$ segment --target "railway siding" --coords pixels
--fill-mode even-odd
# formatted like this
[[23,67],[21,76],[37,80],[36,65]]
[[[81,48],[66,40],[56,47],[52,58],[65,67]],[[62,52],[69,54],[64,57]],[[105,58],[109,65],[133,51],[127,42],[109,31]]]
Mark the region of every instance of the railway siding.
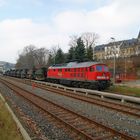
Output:
[[[73,111],[67,110],[66,108],[62,107],[59,110],[60,106],[58,107],[53,103],[49,101],[49,102],[41,97],[36,96],[35,94],[31,94],[31,92],[27,92],[27,91],[20,88],[16,86],[14,85],[16,84],[12,84],[7,81],[9,83],[3,82],[9,87],[13,89],[14,91],[23,96],[33,103],[34,104],[40,107],[44,110],[48,112],[47,110],[49,109],[51,112],[51,114],[58,111],[58,113],[62,111],[63,117],[61,115],[59,119],[60,120],[61,116],[63,118],[65,119],[61,119],[61,122],[63,122],[68,119],[69,120],[71,115],[73,116],[77,117],[76,116],[82,121],[78,122],[78,124],[82,125],[81,124],[84,122],[89,123],[88,125],[93,125],[93,127],[97,126],[97,129],[94,129],[94,131],[90,131],[92,132],[92,137],[88,134],[89,132],[83,133],[85,132],[85,128],[84,127],[84,132],[83,131],[79,131],[80,128],[76,128],[72,127],[75,126],[74,124],[72,125],[67,124],[69,123],[65,123],[69,126],[71,126],[72,129],[76,130],[76,133],[80,134],[80,135],[85,137],[86,138],[91,139],[95,138],[100,139],[104,139],[104,135],[106,137],[107,135],[107,139],[109,137],[116,137],[120,139],[119,137],[129,140],[127,139],[135,139],[129,136],[124,133],[118,131],[110,128],[111,127],[107,127],[102,124],[98,123],[95,121],[87,118],[82,115],[78,115],[78,114],[73,112]],[[97,132],[98,132],[98,126],[99,128],[103,128],[103,131],[99,131],[99,135]],[[64,110],[70,112],[68,113],[69,119],[65,116],[67,114]],[[73,119],[77,122],[78,120],[77,119]],[[79,125],[77,126],[77,123],[76,123],[76,127],[77,127],[79,127]],[[104,132],[107,132],[105,135],[104,134]],[[48,105],[51,103],[53,105]],[[111,132],[111,134],[109,133],[108,132]],[[53,107],[54,105],[55,107],[55,108]],[[64,113],[63,115],[63,111],[64,111]],[[71,114],[70,116],[69,114],[70,113]],[[84,124],[83,126],[85,126]],[[57,118],[58,120],[58,117]],[[91,128],[92,130],[92,127]],[[94,133],[96,134],[93,134]]]
[[[31,139],[40,140],[47,140],[47,139],[51,140],[58,139],[67,140],[71,140],[73,139],[69,138],[63,130],[56,127],[54,123],[54,120],[50,120],[52,119],[48,116],[44,115],[44,113],[40,110],[34,106],[30,103],[25,100],[21,97],[15,94],[14,93],[13,91],[2,84],[0,82],[0,89],[4,90],[3,91],[2,93],[4,97],[8,99],[8,103],[13,106],[12,107],[12,108],[16,113],[22,122],[26,130],[27,130],[31,137]],[[37,128],[38,126],[37,131],[35,127],[35,126],[36,125]],[[24,124],[24,121],[28,121],[26,122]],[[35,124],[33,126],[33,121]],[[19,109],[20,113],[18,112]],[[17,109],[18,107],[18,110]],[[23,114],[25,115],[22,115]]]
[[[113,111],[109,111],[103,108],[95,107],[97,106],[90,105],[87,103],[83,103],[79,101],[77,101],[73,99],[55,94],[50,94],[47,90],[47,92],[41,89],[38,89],[37,87],[34,89],[30,86],[25,85],[21,83],[18,84],[25,88],[29,90],[30,91],[34,92],[34,93],[44,97],[45,98],[52,100],[56,101],[54,102],[59,102],[61,104],[65,104],[65,106],[72,108],[70,109],[75,109],[80,112],[94,118],[95,117],[96,119],[108,124],[109,125],[114,128],[119,129],[125,131],[127,132],[125,133],[129,133],[140,138],[140,134],[139,129],[140,120],[132,117],[132,118],[125,115],[120,115],[120,113],[116,113]],[[44,84],[44,82],[41,83]],[[136,127],[135,128],[135,129],[132,128]],[[112,124],[110,123],[113,122]]]

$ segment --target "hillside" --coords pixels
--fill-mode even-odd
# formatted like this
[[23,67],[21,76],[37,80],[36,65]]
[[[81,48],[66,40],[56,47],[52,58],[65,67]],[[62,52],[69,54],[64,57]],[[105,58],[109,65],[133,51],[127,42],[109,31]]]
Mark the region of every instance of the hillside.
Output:
[[0,65],[1,69],[6,70],[10,69],[15,67],[15,64],[3,61],[0,61]]

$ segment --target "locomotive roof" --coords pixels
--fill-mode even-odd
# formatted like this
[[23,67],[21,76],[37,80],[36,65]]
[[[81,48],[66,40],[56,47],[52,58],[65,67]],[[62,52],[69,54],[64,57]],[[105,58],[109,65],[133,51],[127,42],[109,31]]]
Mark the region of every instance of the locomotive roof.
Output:
[[59,68],[57,69],[62,68],[76,68],[89,67],[96,64],[104,64],[100,62],[95,62],[91,61],[89,62],[83,62],[77,63],[79,62],[74,62],[66,63],[62,65],[63,64],[59,65],[60,64],[51,66],[50,65],[49,69],[54,68]]

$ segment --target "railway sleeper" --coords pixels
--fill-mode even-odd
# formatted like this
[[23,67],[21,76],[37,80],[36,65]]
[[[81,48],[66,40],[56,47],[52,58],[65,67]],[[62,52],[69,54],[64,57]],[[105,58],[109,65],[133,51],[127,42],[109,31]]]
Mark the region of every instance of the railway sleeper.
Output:
[[105,130],[101,131],[95,131],[97,130],[93,131],[89,134],[93,137],[100,137],[98,136],[109,134],[109,132]]
[[[54,112],[56,115],[67,114],[67,112],[66,112],[62,110],[63,111],[58,111],[58,109]],[[54,110],[53,109],[53,111],[54,111]],[[56,111],[57,111],[57,112],[56,113]]]
[[[57,116],[54,117],[59,118]],[[71,126],[71,128],[75,128],[73,127]],[[59,120],[61,120],[60,117]],[[66,122],[65,124],[67,125]],[[22,94],[22,96],[23,96],[23,95]],[[25,95],[24,94],[24,96],[25,96]],[[35,103],[35,102],[34,101],[34,103]],[[78,130],[78,132],[79,132],[79,131]]]
[[74,120],[78,118],[76,117],[72,117],[69,119],[70,118],[65,118],[65,121],[67,121],[67,123],[71,123],[72,124],[76,121]]
[[108,138],[112,138],[116,135],[112,134],[107,134],[107,135],[95,137],[94,140],[108,140]]
[[[68,120],[72,120],[72,117],[68,116],[67,115],[64,119],[65,121]],[[75,118],[74,121],[75,121],[79,118],[77,117],[73,117]]]
[[59,115],[59,117],[64,119],[64,120],[68,118],[70,118],[69,114],[65,114],[63,115]]
[[96,129],[96,126],[94,125],[90,126],[89,126],[81,128],[80,130],[82,131],[86,130],[85,131],[89,129],[93,129],[92,130]]

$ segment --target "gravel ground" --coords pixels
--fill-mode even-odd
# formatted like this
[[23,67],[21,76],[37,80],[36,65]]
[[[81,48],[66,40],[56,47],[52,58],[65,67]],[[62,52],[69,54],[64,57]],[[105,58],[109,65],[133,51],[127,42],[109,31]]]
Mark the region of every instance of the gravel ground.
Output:
[[[23,115],[24,113],[24,117],[22,118],[29,117],[25,119],[24,120],[28,120],[28,122],[29,125],[27,125],[25,122],[23,123],[23,120],[24,119],[19,118],[30,135],[32,139],[36,140],[47,139],[45,138],[52,140],[73,140],[61,129],[57,128],[54,124],[49,121],[49,117],[48,119],[45,114],[35,107],[34,107],[29,103],[24,100],[20,97],[15,95],[12,90],[9,89],[2,84],[0,82],[0,90],[3,96],[8,99],[9,98],[10,100],[8,102],[13,109],[17,116],[20,117],[20,116],[19,112],[23,111],[22,112]],[[32,130],[29,126],[30,125],[32,124],[32,126],[34,122],[35,124],[31,127],[35,127],[37,126],[39,128],[35,128],[36,132]],[[16,110],[20,110],[18,113],[15,109],[16,107]],[[31,118],[33,119],[29,121],[30,117]],[[29,122],[33,122],[31,123],[29,123]]]
[[140,119],[136,118],[135,117],[126,115],[115,111],[111,110],[98,106],[87,103],[80,101],[67,97],[53,93],[53,94],[47,91],[40,89],[36,88],[32,89],[32,87],[24,84],[20,83],[20,87],[21,86],[25,88],[30,91],[34,92],[34,93],[39,95],[42,96],[47,99],[52,100],[60,104],[62,104],[71,109],[74,109],[75,111],[79,111],[79,113],[83,114],[90,117],[91,118],[93,118],[118,130],[120,130],[127,133],[132,136],[137,137],[137,139],[140,139]]
[[67,97],[53,93],[40,89],[36,88],[34,89],[30,86],[20,83],[20,87],[21,86],[25,88],[30,91],[34,92],[34,93],[39,95],[42,96],[47,99],[52,100],[60,104],[62,104],[71,109],[74,109],[75,111],[79,111],[79,113],[83,114],[90,117],[91,118],[93,118],[105,124],[109,125],[109,126],[118,130],[120,130],[127,133],[132,136],[137,137],[139,140],[140,138],[140,119],[136,118],[132,116],[126,115],[112,110],[106,109],[106,108],[94,105],[80,101]]

